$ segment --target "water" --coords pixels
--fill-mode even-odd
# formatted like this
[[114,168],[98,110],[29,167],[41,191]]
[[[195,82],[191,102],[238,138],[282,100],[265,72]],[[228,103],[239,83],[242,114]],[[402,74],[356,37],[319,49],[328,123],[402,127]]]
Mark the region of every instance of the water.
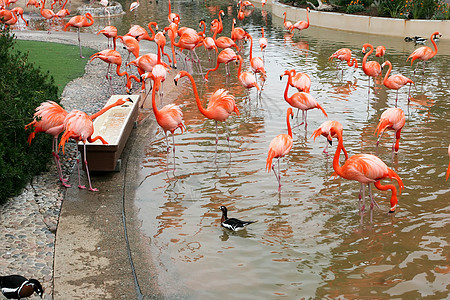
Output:
[[[414,77],[412,67],[404,60],[417,47],[398,38],[339,32],[313,27],[291,36],[284,31],[282,20],[257,9],[239,25],[253,36],[255,41],[254,56],[261,56],[258,42],[263,25],[269,44],[265,53],[265,67],[269,76],[258,103],[256,91],[247,92],[236,79],[237,67],[230,63],[232,75],[225,80],[223,66],[210,75],[210,81],[206,85],[196,67],[192,68],[203,104],[217,88],[227,88],[235,97],[241,116],[231,115],[226,124],[230,137],[231,160],[223,124],[219,124],[219,141],[215,160],[215,123],[204,118],[197,109],[190,82],[184,79],[180,80],[180,95],[174,102],[182,106],[187,133],[175,135],[176,150],[174,171],[172,153],[167,154],[164,135],[159,131],[153,140],[147,141],[147,151],[141,162],[140,185],[135,196],[144,234],[151,238],[151,251],[158,269],[161,288],[167,297],[185,293],[195,299],[215,299],[229,297],[242,299],[307,298],[417,298],[441,299],[448,297],[449,269],[449,208],[450,184],[444,180],[448,161],[447,148],[450,141],[448,116],[450,105],[447,98],[450,91],[449,54],[450,42],[440,41],[438,54],[427,66],[424,78],[419,71]],[[395,91],[387,90],[379,81],[368,97],[367,78],[361,68],[357,70],[344,66],[343,74],[327,59],[333,52],[342,47],[350,48],[361,64],[362,59],[361,48],[366,41],[375,46],[386,45],[386,58],[393,63],[393,73],[400,73],[414,80],[411,103],[407,105],[407,87],[400,89],[398,105],[406,113],[406,124],[402,131],[399,154],[392,158],[391,146],[392,132],[385,134],[380,145],[379,157],[401,177],[405,185],[396,214],[388,216],[390,194],[372,188],[381,209],[375,209],[372,225],[367,212],[361,225],[358,213],[359,183],[339,178],[333,179],[332,157],[326,158],[322,152],[326,139],[320,136],[314,142],[309,136],[327,118],[317,109],[308,111],[308,126],[306,134],[303,126],[294,129],[294,145],[290,153],[281,160],[282,188],[280,194],[274,173],[264,171],[269,143],[277,134],[286,133],[286,110],[289,106],[282,98],[287,78],[278,78],[284,70],[293,68],[308,74],[312,79],[311,93],[327,112],[330,120],[340,121],[344,127],[344,143],[350,155],[375,152],[375,129],[382,111],[395,105]],[[235,3],[220,1],[176,1],[171,9],[182,16],[182,25],[196,28],[200,19],[205,19],[207,24],[216,17],[219,8],[226,12],[223,35],[229,35],[232,18],[236,16]],[[145,25],[150,21],[158,21],[160,28],[167,25],[167,5],[165,1],[140,4],[136,21],[131,13],[112,21],[123,35],[131,24]],[[258,221],[245,231],[234,233],[220,227],[220,205],[227,205],[230,217]],[[202,48],[197,50],[203,60],[204,72],[212,66]],[[106,20],[98,20],[90,30],[98,31],[106,24]],[[249,48],[247,43],[243,51],[247,69]],[[332,156],[336,148],[335,143],[329,150]],[[129,8],[129,1],[122,4]]]

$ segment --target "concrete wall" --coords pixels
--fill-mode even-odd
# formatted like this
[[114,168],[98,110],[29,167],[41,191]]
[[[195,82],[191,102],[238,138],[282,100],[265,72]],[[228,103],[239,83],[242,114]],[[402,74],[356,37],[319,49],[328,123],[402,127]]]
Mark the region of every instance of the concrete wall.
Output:
[[[321,27],[354,32],[403,37],[410,36],[421,36],[427,38],[435,31],[439,31],[442,35],[441,39],[450,40],[450,21],[430,20],[411,20],[365,16],[326,12],[322,12],[311,10],[309,16],[311,25]],[[287,21],[288,20],[294,23],[300,20],[306,20],[306,10],[282,4],[277,1],[268,0],[264,9],[271,10],[272,14],[283,19],[284,17],[283,13],[286,12]],[[260,7],[260,1],[256,0],[251,0],[256,4]]]

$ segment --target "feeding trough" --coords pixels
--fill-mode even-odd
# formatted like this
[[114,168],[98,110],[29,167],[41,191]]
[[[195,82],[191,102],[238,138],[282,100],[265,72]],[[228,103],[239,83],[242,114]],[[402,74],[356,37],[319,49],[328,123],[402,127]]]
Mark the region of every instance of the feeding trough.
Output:
[[[88,165],[90,171],[119,171],[121,165],[120,156],[125,146],[132,129],[135,125],[138,113],[138,108],[140,95],[112,95],[105,105],[106,107],[121,98],[131,98],[134,103],[128,102],[123,105],[112,108],[94,120],[94,132],[92,137],[99,136],[103,137],[109,144],[103,144],[99,139],[93,143],[87,143],[86,146]],[[84,151],[83,142],[78,143],[78,149],[84,156]]]

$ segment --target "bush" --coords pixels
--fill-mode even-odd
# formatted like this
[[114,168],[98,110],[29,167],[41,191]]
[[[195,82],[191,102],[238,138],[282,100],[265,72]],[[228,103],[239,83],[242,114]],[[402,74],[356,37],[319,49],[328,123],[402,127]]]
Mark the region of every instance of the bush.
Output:
[[58,101],[58,91],[53,79],[48,73],[44,74],[27,60],[27,55],[13,51],[14,43],[14,35],[1,24],[0,31],[0,124],[0,183],[0,203],[4,203],[8,198],[17,195],[31,178],[40,172],[44,171],[51,157],[50,153],[52,137],[45,134],[38,134],[30,146],[27,142],[28,133],[24,129],[25,125],[31,122],[36,107],[42,102],[49,100]]
[[365,9],[363,5],[358,3],[355,3],[351,2],[350,5],[347,6],[346,13],[352,14],[354,13],[361,12],[365,11]]

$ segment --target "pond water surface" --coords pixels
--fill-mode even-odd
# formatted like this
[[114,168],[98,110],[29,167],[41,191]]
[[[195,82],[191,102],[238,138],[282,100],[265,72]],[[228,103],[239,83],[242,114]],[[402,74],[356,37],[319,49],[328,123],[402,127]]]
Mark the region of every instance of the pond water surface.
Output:
[[[445,173],[449,160],[447,149],[450,142],[449,124],[450,60],[450,42],[440,41],[438,55],[428,63],[424,77],[420,71],[414,77],[413,68],[405,60],[417,46],[398,38],[343,32],[313,27],[292,36],[284,30],[283,20],[257,8],[238,25],[254,36],[254,56],[262,56],[257,42],[263,26],[269,44],[264,54],[267,80],[259,101],[255,89],[248,93],[237,80],[237,66],[230,64],[231,76],[226,79],[223,65],[205,83],[197,67],[186,66],[193,73],[203,104],[217,88],[225,88],[235,96],[241,115],[231,115],[226,125],[230,135],[231,159],[223,124],[219,124],[219,141],[215,160],[215,122],[206,119],[196,107],[190,82],[181,78],[179,86],[180,95],[174,102],[182,107],[187,132],[176,135],[175,170],[172,152],[167,153],[164,134],[158,131],[154,140],[142,141],[149,145],[141,163],[140,185],[135,196],[143,231],[151,240],[151,251],[159,272],[159,280],[164,294],[169,298],[182,292],[195,299],[215,299],[230,297],[238,299],[311,298],[418,298],[443,299],[449,296],[449,261],[450,181],[445,182]],[[281,160],[282,187],[280,194],[274,174],[264,170],[270,141],[277,135],[286,132],[286,111],[289,106],[283,97],[287,78],[278,78],[286,68],[308,73],[312,82],[311,93],[328,113],[328,120],[340,121],[344,128],[344,144],[350,155],[361,153],[375,153],[375,129],[383,111],[395,105],[395,91],[387,90],[379,78],[368,96],[368,79],[360,67],[357,71],[344,65],[343,72],[336,70],[336,62],[329,62],[328,57],[340,47],[350,48],[360,64],[363,56],[361,49],[364,43],[387,46],[386,57],[393,65],[393,73],[401,73],[417,82],[411,89],[412,101],[407,105],[408,86],[399,91],[398,107],[404,110],[406,117],[398,154],[393,158],[391,149],[392,131],[386,133],[380,144],[379,157],[402,178],[405,188],[399,198],[399,204],[395,215],[388,215],[390,193],[372,189],[381,209],[375,209],[372,225],[366,212],[361,225],[358,210],[359,183],[333,177],[332,157],[324,156],[325,137],[318,137],[315,142],[310,136],[327,118],[317,109],[308,111],[308,129],[300,126],[293,130],[294,144],[289,154]],[[181,25],[196,28],[202,18],[209,24],[221,8],[225,11],[223,35],[230,35],[232,20],[238,14],[235,1],[177,1],[171,4],[173,11],[181,15]],[[132,23],[145,26],[149,21],[158,21],[160,28],[167,25],[167,1],[140,4],[136,21],[131,13],[111,20],[123,35]],[[230,217],[256,221],[244,231],[233,233],[220,226],[220,204],[228,207]],[[213,65],[203,49],[198,48],[204,72]],[[249,42],[241,52],[245,60],[244,67],[248,69]],[[96,23],[91,30],[98,31],[106,25],[106,19]],[[334,154],[337,143],[329,147],[330,155]],[[129,1],[123,3],[125,9],[129,7]]]

